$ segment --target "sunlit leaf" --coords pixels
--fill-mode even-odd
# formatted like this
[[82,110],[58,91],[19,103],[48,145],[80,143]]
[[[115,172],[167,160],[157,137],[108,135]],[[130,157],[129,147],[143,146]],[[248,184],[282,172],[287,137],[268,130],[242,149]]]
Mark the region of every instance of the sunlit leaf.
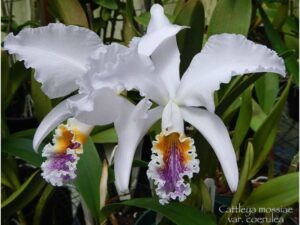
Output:
[[[288,50],[283,41],[278,33],[274,28],[270,22],[269,19],[264,11],[260,5],[259,7],[259,11],[263,21],[265,30],[268,37],[272,45],[272,46],[277,53],[280,54]],[[299,65],[297,61],[297,58],[295,54],[294,54],[284,58],[285,64],[289,73],[291,73],[294,82],[298,85],[299,83]]]
[[252,88],[249,88],[243,93],[242,98],[242,103],[240,109],[239,115],[237,120],[232,141],[236,151],[237,151],[242,143],[243,140],[247,134],[250,124],[252,113],[251,96],[251,92]]
[[266,208],[270,207],[274,208],[279,207],[285,207],[297,202],[299,198],[299,173],[295,172],[275,178],[263,184],[251,193],[249,197],[245,203],[245,206],[258,209],[263,207]]
[[114,128],[109,128],[109,129],[102,131],[93,135],[92,138],[93,142],[98,143],[117,143],[118,139],[116,132]]
[[275,140],[276,135],[277,131],[277,127],[279,123],[281,117],[281,113],[287,98],[291,84],[291,80],[290,78],[285,88],[278,101],[267,118],[266,118],[253,137],[253,143],[255,154],[255,162],[253,166],[253,168],[250,174],[250,177],[253,177],[259,170],[263,164],[268,155]]
[[273,73],[267,73],[264,75],[259,79],[255,82],[255,88],[257,99],[258,97],[259,104],[265,113],[269,113],[275,101],[278,94],[279,88],[279,76]]
[[233,33],[242,34],[247,36],[250,25],[251,19],[252,5],[251,0],[242,0],[244,1],[236,0],[219,0],[215,9],[212,15],[208,29],[208,37],[215,34],[228,33]]
[[50,4],[52,4],[53,8],[55,8],[59,16],[62,20],[64,24],[69,25],[76,25],[84,27],[88,27],[88,21],[85,12],[80,3],[78,0],[62,0],[64,1],[59,0],[55,0],[50,2]]
[[93,0],[93,2],[94,2],[105,8],[111,9],[114,10],[118,9],[118,7],[117,0]]
[[253,98],[252,100],[252,116],[250,124],[251,129],[256,132],[259,128],[263,122],[266,118],[267,116],[263,111],[256,101]]

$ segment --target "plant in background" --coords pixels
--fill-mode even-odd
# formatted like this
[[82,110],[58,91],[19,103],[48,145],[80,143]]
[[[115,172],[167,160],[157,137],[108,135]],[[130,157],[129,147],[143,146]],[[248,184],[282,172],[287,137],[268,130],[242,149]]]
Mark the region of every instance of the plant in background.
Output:
[[[164,1],[162,5],[128,1],[80,1],[75,0],[59,1],[54,0],[40,8],[49,9],[41,14],[32,11],[32,19],[38,21],[40,17],[42,27],[22,29],[27,26],[40,26],[34,21],[27,21],[19,26],[12,15],[14,3],[3,5],[3,31],[9,33],[2,46],[16,57],[2,53],[2,135],[2,219],[4,225],[16,220],[21,224],[92,224],[176,224],[183,225],[240,223],[239,219],[248,222],[260,216],[254,213],[250,215],[236,214],[228,210],[237,206],[247,209],[295,207],[294,203],[298,201],[298,178],[297,151],[286,172],[274,171],[276,160],[266,160],[274,147],[280,119],[292,85],[298,85],[298,69],[297,58],[293,51],[298,51],[298,46],[293,44],[298,38],[297,19],[294,15],[295,2],[283,3],[220,0],[212,5],[196,0],[170,2]],[[20,128],[19,132],[14,131],[17,126],[10,123],[11,111],[23,104],[24,92],[27,97],[24,105],[25,111],[32,112],[32,101],[35,114],[40,123],[37,129]],[[263,219],[282,218],[290,223],[294,215],[277,211],[270,216],[266,212]],[[268,180],[257,187],[250,185],[262,174]],[[35,78],[42,86],[33,79],[25,79],[32,72],[25,68],[34,68]],[[64,216],[60,218],[58,209],[63,199]],[[287,74],[287,78],[281,78],[280,89],[278,76],[271,73]],[[229,207],[227,212],[220,215],[218,208],[221,204],[222,209]],[[149,209],[144,215],[134,207]],[[221,197],[230,197],[229,202],[222,201]],[[54,23],[54,18],[66,24]],[[20,62],[15,63],[16,59],[24,61],[25,66]],[[80,211],[82,207],[84,214],[84,222]],[[30,124],[29,128],[35,128],[36,124]],[[40,144],[44,150],[38,152]],[[46,185],[42,177],[51,184]],[[148,165],[148,171],[142,169]],[[152,147],[151,160],[149,153]],[[147,174],[150,184],[145,178]]]

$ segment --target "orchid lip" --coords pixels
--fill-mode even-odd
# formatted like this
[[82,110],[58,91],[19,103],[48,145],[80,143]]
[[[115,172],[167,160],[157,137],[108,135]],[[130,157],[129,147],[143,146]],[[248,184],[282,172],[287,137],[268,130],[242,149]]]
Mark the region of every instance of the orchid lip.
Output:
[[42,155],[47,158],[41,167],[43,171],[42,175],[46,181],[50,183],[55,186],[61,186],[69,183],[76,178],[76,169],[77,163],[79,159],[79,155],[83,153],[83,145],[87,138],[87,134],[92,130],[86,125],[82,124],[78,121],[72,118],[68,120],[67,125],[63,124],[59,125],[55,131],[53,139],[53,144],[49,143],[44,147]]
[[147,174],[150,179],[153,179],[156,186],[156,192],[160,199],[160,203],[164,204],[169,202],[172,199],[177,199],[181,201],[185,200],[186,196],[190,194],[191,190],[189,183],[186,182],[186,177],[191,179],[194,173],[199,173],[199,160],[197,159],[193,139],[186,137],[182,134],[175,132],[167,134],[164,132],[156,136],[156,141],[153,142],[152,157]]

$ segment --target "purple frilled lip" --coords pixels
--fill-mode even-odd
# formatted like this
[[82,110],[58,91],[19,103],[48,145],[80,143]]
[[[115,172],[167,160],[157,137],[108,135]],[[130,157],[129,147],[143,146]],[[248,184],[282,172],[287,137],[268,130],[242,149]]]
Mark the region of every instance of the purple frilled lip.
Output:
[[42,175],[46,181],[50,183],[55,186],[61,186],[69,183],[76,178],[76,168],[79,156],[82,152],[82,143],[78,142],[73,131],[71,130],[69,126],[61,124],[56,130],[53,141],[53,144],[47,144],[43,151],[43,156],[48,158],[44,162],[41,167],[43,172]]
[[156,141],[153,142],[152,155],[152,159],[149,164],[149,168],[147,174],[149,178],[154,180],[154,184],[156,185],[156,192],[160,199],[160,203],[164,204],[169,202],[172,199],[177,199],[181,201],[185,200],[186,196],[191,193],[190,185],[185,181],[184,177],[192,178],[193,174],[199,172],[199,161],[196,157],[195,149],[193,140],[190,138],[184,137],[178,133],[175,132],[167,135],[165,135],[162,133],[156,137]]

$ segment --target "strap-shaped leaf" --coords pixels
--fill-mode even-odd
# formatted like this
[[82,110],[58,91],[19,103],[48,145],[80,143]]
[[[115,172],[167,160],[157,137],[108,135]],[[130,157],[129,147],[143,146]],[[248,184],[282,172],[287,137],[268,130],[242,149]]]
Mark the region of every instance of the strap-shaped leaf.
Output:
[[253,143],[255,155],[255,163],[249,176],[252,177],[257,173],[265,161],[269,153],[274,142],[276,137],[277,129],[278,124],[281,117],[281,113],[285,102],[287,98],[291,84],[291,79],[289,79],[288,83],[275,106],[274,107],[272,111],[269,115],[264,121],[255,134],[253,138]]
[[37,171],[31,175],[18,189],[3,202],[2,203],[1,212],[7,217],[11,215],[21,209],[33,200],[40,192],[44,186],[45,182],[38,171]]
[[252,104],[251,97],[251,92],[252,88],[250,87],[243,93],[242,98],[242,103],[239,114],[238,119],[236,123],[235,130],[232,141],[236,151],[238,151],[239,148],[242,143],[243,140],[247,134],[249,128],[252,115],[252,107],[251,102]]
[[255,191],[251,193],[251,194],[245,203],[246,207],[260,208],[265,207],[265,208],[274,207],[272,208],[279,207],[285,207],[297,202],[299,198],[299,173],[295,172],[275,178],[258,187]]
[[114,212],[114,211],[122,206],[131,206],[148,209],[156,212],[166,217],[173,222],[178,225],[211,225],[216,224],[210,217],[206,215],[196,208],[186,205],[178,203],[172,203],[165,205],[160,204],[157,199],[151,198],[139,198],[119,203],[113,204],[108,205],[102,209],[102,221],[104,221],[110,213]]
[[77,165],[77,172],[78,176],[75,181],[75,184],[77,189],[84,201],[91,213],[96,222],[99,220],[100,206],[100,181],[102,166],[102,164],[97,151],[90,137],[84,145],[84,149],[79,161]]
[[2,142],[2,152],[5,152],[9,154],[20,158],[32,165],[37,167],[41,167],[40,166],[42,162],[42,157],[33,150],[32,140],[23,138],[16,138],[11,137],[4,139]]
[[252,5],[251,0],[242,0],[244,1],[236,0],[219,0],[212,16],[208,29],[208,37],[214,34],[229,33],[243,34],[243,35],[247,36],[248,32],[250,26],[251,18]]
[[196,54],[200,52],[202,45],[204,29],[204,25],[205,19],[203,6],[200,0],[190,0],[182,6],[183,7],[177,16],[174,23],[180,25],[184,25],[190,27],[181,31],[177,36],[177,40],[179,49],[181,54],[181,60],[180,71],[182,75],[188,67],[191,61]]
[[[259,10],[259,11],[263,21],[265,30],[274,50],[280,54],[287,52],[288,50],[280,36],[276,30],[275,30],[266,14],[260,5]],[[294,82],[298,85],[299,85],[299,65],[297,61],[297,58],[295,54],[292,54],[284,58],[285,64],[289,73],[291,73]]]

